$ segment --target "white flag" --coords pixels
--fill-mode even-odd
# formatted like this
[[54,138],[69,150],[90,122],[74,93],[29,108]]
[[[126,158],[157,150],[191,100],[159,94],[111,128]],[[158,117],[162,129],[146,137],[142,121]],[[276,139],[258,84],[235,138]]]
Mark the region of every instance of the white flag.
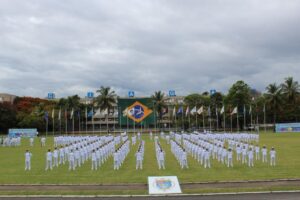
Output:
[[237,107],[235,107],[232,112],[231,115],[236,114],[237,114]]
[[193,115],[197,112],[196,107],[194,107],[191,111],[192,116]]
[[225,112],[225,108],[224,105],[221,109],[220,113],[223,114]]
[[176,114],[176,110],[175,105],[173,111],[173,116],[177,115]]
[[54,108],[52,111],[52,119],[54,119],[55,112]]
[[108,109],[106,108],[103,112],[104,115],[108,115]]
[[189,105],[186,109],[186,112],[185,114],[187,117],[190,111],[189,110]]
[[58,120],[61,120],[61,110],[60,108],[58,115]]
[[197,112],[199,115],[203,113],[203,106],[201,106],[198,110]]
[[250,114],[252,114],[252,106],[250,104],[249,113]]
[[123,117],[126,117],[128,113],[128,108],[124,109],[126,110],[123,110],[122,115],[123,113]]
[[73,119],[74,111],[73,107],[70,115],[70,119]]

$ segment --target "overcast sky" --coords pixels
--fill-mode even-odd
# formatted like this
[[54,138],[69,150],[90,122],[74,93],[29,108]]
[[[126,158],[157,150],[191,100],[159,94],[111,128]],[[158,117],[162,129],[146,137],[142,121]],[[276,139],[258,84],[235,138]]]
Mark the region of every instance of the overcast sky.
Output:
[[135,90],[137,96],[150,95],[157,90],[167,91],[173,88],[179,96],[194,92],[201,92],[215,89],[225,93],[236,80],[244,80],[253,88],[263,91],[268,84],[274,82],[281,83],[285,77],[291,76],[300,81],[300,1],[292,0],[247,0],[226,1],[206,0],[104,0],[0,0],[0,91],[18,95],[45,97],[48,92],[55,92],[57,97],[63,97],[75,94],[85,97],[87,91],[94,91],[102,85],[112,87],[121,96],[127,95],[128,90]]

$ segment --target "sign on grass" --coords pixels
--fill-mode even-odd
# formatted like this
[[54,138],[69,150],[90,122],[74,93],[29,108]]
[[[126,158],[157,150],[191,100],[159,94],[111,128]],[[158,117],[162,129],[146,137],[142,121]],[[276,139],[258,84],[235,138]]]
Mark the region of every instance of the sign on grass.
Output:
[[177,176],[162,176],[158,177],[148,177],[148,180],[149,194],[175,194],[182,193],[181,190]]

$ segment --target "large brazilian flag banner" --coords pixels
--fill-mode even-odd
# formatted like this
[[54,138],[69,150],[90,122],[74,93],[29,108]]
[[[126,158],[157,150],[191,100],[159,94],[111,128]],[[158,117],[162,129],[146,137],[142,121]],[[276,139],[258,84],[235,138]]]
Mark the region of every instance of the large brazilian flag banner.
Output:
[[135,122],[136,125],[140,125],[145,126],[154,125],[155,121],[154,111],[153,106],[153,100],[150,98],[119,98],[118,100],[119,118],[119,122],[122,126],[126,126],[128,121],[128,123],[131,127]]

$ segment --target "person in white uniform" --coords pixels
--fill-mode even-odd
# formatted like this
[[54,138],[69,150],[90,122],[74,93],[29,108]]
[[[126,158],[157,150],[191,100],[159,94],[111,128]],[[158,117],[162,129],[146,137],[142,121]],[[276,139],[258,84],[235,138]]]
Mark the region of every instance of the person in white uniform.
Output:
[[273,146],[270,152],[270,164],[271,166],[275,166],[276,164],[276,152],[274,147]]
[[97,158],[95,150],[93,150],[92,153],[92,165],[91,170],[97,170]]
[[54,164],[55,167],[58,167],[58,151],[56,147],[55,148],[53,152]]
[[262,161],[263,163],[267,162],[267,150],[266,146],[263,146],[262,151]]
[[26,150],[25,155],[25,171],[28,171],[26,170],[30,171],[31,169],[31,161],[32,153],[28,151],[30,150]]
[[52,170],[52,166],[53,168],[52,163],[52,159],[53,155],[50,149],[49,149],[47,153],[46,154],[46,170],[45,168],[46,172],[48,169]]

